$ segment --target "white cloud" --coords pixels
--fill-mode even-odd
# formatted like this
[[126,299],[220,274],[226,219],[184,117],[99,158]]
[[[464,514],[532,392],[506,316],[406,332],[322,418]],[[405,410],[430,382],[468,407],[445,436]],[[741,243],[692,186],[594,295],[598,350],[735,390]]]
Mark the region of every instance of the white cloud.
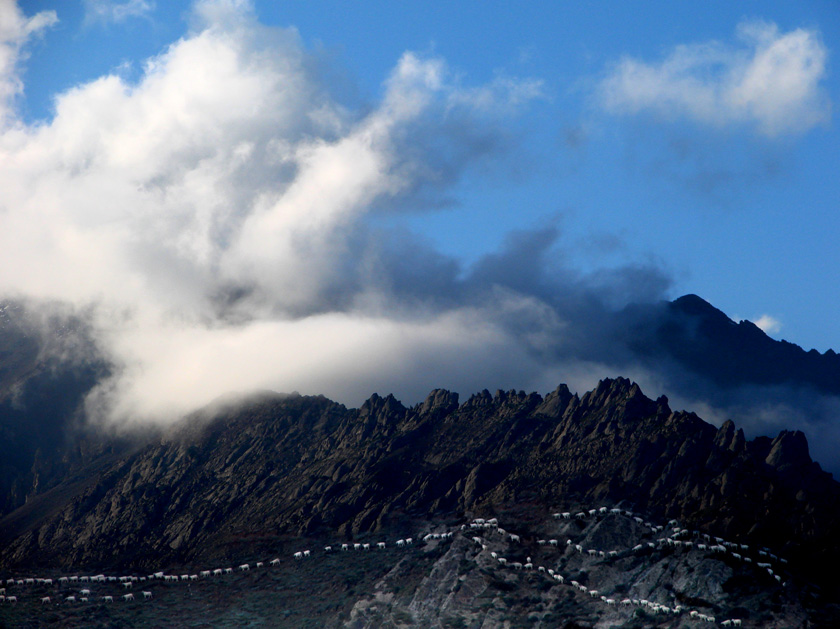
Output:
[[756,319],[752,320],[754,324],[768,335],[774,335],[781,331],[782,325],[781,321],[767,314],[763,314]]
[[[118,75],[104,76],[57,95],[54,119],[30,127],[16,119],[0,136],[0,294],[61,302],[92,310],[97,338],[119,371],[91,397],[91,409],[111,419],[174,417],[230,391],[259,387],[327,394],[356,403],[376,388],[419,396],[421,388],[462,383],[472,388],[493,369],[514,375],[499,385],[540,377],[539,358],[524,358],[528,348],[495,320],[504,316],[488,305],[412,310],[410,315],[377,287],[381,261],[371,254],[365,219],[373,210],[394,204],[435,175],[438,157],[422,147],[431,136],[436,147],[459,144],[459,118],[479,109],[504,112],[534,96],[533,82],[508,79],[505,86],[466,88],[452,78],[443,60],[405,53],[385,82],[384,98],[363,111],[352,111],[335,101],[295,30],[262,27],[248,2],[215,0],[195,4],[191,32],[145,64],[141,78],[133,83]],[[14,5],[16,49],[45,17],[26,20]],[[458,169],[482,154],[453,149],[461,158]],[[481,364],[481,374],[464,372],[464,363]],[[19,81],[12,64],[7,72],[9,84]]]
[[804,132],[830,119],[831,101],[820,84],[825,76],[828,51],[822,42],[818,31],[801,28],[785,33],[780,32],[775,24],[758,21],[746,21],[738,26],[738,47],[714,42],[678,46],[660,63],[651,63],[628,57],[618,62],[599,86],[603,106],[610,112],[633,114],[650,111],[669,117],[684,117],[713,126],[736,124],[754,125],[761,134],[771,137]]
[[146,16],[154,10],[155,2],[151,0],[83,0],[85,15],[85,23],[119,23],[131,18]]
[[19,63],[22,59],[24,46],[31,37],[39,35],[47,28],[57,23],[58,19],[54,11],[43,11],[27,18],[14,0],[0,0],[0,130],[5,126],[13,115],[14,98],[23,91],[23,84],[17,73]]

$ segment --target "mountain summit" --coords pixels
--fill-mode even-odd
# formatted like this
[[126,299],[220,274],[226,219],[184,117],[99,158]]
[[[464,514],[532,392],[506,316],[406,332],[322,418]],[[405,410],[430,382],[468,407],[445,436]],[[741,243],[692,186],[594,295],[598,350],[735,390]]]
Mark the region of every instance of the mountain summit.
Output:
[[628,309],[632,316],[640,318],[632,328],[631,345],[638,355],[653,358],[667,358],[675,361],[691,372],[707,379],[720,387],[729,388],[743,385],[807,387],[824,394],[840,395],[840,356],[830,349],[823,354],[814,350],[806,351],[793,343],[773,339],[750,321],[744,320],[736,323],[720,310],[696,295],[690,293],[654,310],[644,307],[646,317],[639,317],[639,308]]

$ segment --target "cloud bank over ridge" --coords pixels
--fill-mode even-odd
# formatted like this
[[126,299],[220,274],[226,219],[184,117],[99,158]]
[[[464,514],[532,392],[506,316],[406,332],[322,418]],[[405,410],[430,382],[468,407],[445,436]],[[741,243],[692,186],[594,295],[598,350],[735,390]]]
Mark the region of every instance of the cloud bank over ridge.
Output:
[[[550,262],[560,233],[554,226],[512,235],[507,247],[468,269],[414,237],[375,226],[375,216],[404,211],[444,192],[472,163],[497,158],[504,121],[541,94],[540,80],[503,77],[485,85],[463,85],[440,58],[404,53],[384,82],[381,100],[360,111],[334,99],[317,59],[304,49],[295,30],[262,27],[247,2],[206,1],[195,4],[191,32],[147,63],[139,80],[129,83],[115,73],[57,95],[53,119],[31,126],[11,117],[0,136],[0,186],[4,191],[0,236],[0,294],[90,308],[98,341],[117,371],[89,398],[91,412],[115,421],[172,419],[227,392],[266,388],[324,394],[355,404],[375,390],[392,391],[412,400],[441,385],[473,390],[492,384],[547,389],[557,383],[556,362],[561,345],[578,343],[579,329],[564,342],[571,319],[603,308],[599,294],[627,292],[623,281],[634,272],[652,298],[660,297],[669,280],[655,268],[620,269],[599,277],[597,292],[571,270]],[[45,14],[25,19],[18,10],[19,34],[54,20]],[[8,71],[4,79],[7,92],[20,78]],[[6,39],[6,49],[18,50],[23,39]]]
[[[675,364],[646,363],[630,345],[622,308],[629,303],[654,304],[667,298],[672,280],[656,261],[616,266],[584,275],[571,262],[557,222],[509,234],[505,244],[469,266],[379,218],[438,210],[462,176],[487,163],[504,163],[510,144],[506,124],[544,92],[541,80],[498,75],[487,84],[466,84],[441,58],[405,52],[384,80],[380,98],[359,107],[338,99],[322,59],[305,49],[296,30],[262,26],[247,1],[205,0],[194,4],[190,32],[147,62],[136,82],[114,72],[57,95],[52,118],[28,124],[14,114],[23,83],[17,68],[26,41],[56,22],[52,12],[26,17],[15,4],[0,4],[0,142],[0,297],[72,308],[89,319],[98,346],[115,370],[87,399],[92,419],[111,424],[173,420],[228,393],[268,389],[318,394],[355,406],[376,390],[415,403],[436,386],[467,393],[495,387],[547,391],[562,382],[583,391],[605,376],[623,375],[637,380],[649,395],[665,393],[717,422],[731,416],[756,432],[781,429],[789,416],[831,445],[840,442],[829,422],[836,401],[779,387],[771,397],[749,389],[721,392]],[[802,52],[817,82],[823,71],[819,40],[807,31],[782,34],[768,27],[754,33],[749,53],[691,47],[677,51],[660,68],[625,59],[612,76],[616,111],[639,111],[652,105],[619,90],[624,71],[644,72],[659,93],[687,81],[714,101],[729,93],[730,83],[698,82],[692,73],[715,55],[745,89],[767,63],[779,65],[780,51]],[[671,98],[670,112],[714,123],[749,122],[766,134],[794,133],[786,114],[805,111],[810,125],[824,120],[818,90],[806,79],[802,89],[770,110],[719,107],[714,120]],[[770,329],[778,323],[767,318],[758,321]],[[776,94],[777,86],[765,84],[765,93]],[[818,415],[802,413],[817,403]]]

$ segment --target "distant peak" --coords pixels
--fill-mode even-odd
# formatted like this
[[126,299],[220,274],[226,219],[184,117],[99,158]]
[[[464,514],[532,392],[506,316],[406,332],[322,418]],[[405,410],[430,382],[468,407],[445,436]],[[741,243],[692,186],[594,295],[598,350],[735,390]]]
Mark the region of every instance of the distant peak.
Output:
[[687,294],[671,302],[671,305],[680,311],[688,314],[697,315],[710,314],[714,315],[717,314],[726,316],[723,312],[716,308],[711,304],[695,294]]

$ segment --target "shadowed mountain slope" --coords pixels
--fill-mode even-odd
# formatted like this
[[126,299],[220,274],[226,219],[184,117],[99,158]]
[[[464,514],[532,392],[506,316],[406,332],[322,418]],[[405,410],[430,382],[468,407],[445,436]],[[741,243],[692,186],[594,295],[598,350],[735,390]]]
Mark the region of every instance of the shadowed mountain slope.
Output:
[[0,516],[26,503],[27,499],[49,489],[62,480],[74,465],[83,464],[97,451],[109,451],[121,445],[116,441],[105,440],[91,434],[83,435],[83,403],[86,395],[108,372],[108,367],[97,351],[84,321],[55,305],[30,308],[16,301],[1,301],[0,306]]
[[104,464],[100,457],[88,476],[79,473],[0,521],[0,566],[154,566],[228,556],[241,547],[268,548],[287,536],[348,538],[425,519],[516,510],[518,520],[545,517],[547,510],[585,504],[623,504],[663,520],[675,517],[698,531],[771,548],[791,558],[791,571],[832,589],[837,583],[829,562],[840,557],[840,486],[810,458],[803,434],[792,431],[748,442],[730,421],[718,430],[691,413],[670,411],[666,399],[650,400],[633,383],[622,378],[602,381],[597,388],[579,398],[562,385],[546,397],[514,391],[476,394],[460,405],[457,394],[438,390],[416,407],[406,408],[392,396],[373,396],[359,409],[348,409],[322,397],[266,396],[210,417],[193,417],[162,439]]
[[722,312],[696,295],[687,295],[670,302],[653,306],[632,306],[625,311],[632,324],[628,342],[635,354],[642,357],[672,359],[690,371],[706,378],[717,386],[728,388],[744,385],[783,385],[807,387],[824,394],[840,395],[840,356],[830,349],[822,354],[813,349],[807,352],[797,345],[783,340],[775,341],[750,321],[735,322]]

